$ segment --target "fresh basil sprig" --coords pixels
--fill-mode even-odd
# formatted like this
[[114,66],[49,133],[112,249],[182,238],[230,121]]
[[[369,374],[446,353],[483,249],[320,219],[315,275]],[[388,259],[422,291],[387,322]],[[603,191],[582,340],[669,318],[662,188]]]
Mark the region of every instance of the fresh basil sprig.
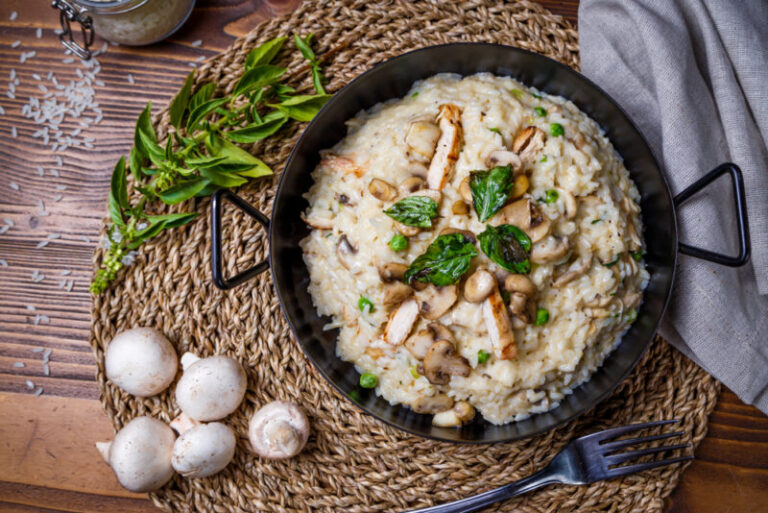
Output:
[[[197,217],[197,213],[154,215],[144,209],[157,200],[169,205],[177,204],[198,196],[206,196],[223,187],[235,187],[247,183],[248,179],[273,174],[267,163],[236,145],[253,143],[273,135],[291,120],[310,121],[329,98],[322,86],[323,79],[318,59],[310,47],[311,33],[306,39],[295,38],[297,48],[310,63],[316,94],[296,94],[293,88],[280,82],[287,69],[272,63],[288,38],[283,36],[268,41],[251,51],[246,58],[244,72],[231,95],[214,98],[217,84],[209,83],[194,87],[194,72],[189,75],[169,106],[169,119],[173,128],[163,140],[158,137],[151,120],[151,103],[139,114],[134,133],[134,143],[127,160],[123,156],[113,170],[108,206],[112,224],[107,231],[108,250],[91,284],[90,290],[95,294],[103,292],[116,277],[131,252],[163,230],[183,225]],[[136,204],[129,202],[127,183],[128,170],[132,175],[134,188],[142,195]]]
[[445,286],[457,283],[460,279],[469,269],[471,259],[478,254],[473,242],[466,236],[460,233],[439,235],[429,246],[425,252],[414,260],[404,274],[404,282],[409,283],[415,281],[431,283],[438,286]]
[[470,188],[472,193],[473,205],[480,221],[484,222],[493,216],[506,202],[512,189],[514,184],[512,166],[499,166],[488,170],[474,171],[470,173]]
[[513,225],[504,224],[495,227],[487,224],[485,231],[478,235],[481,250],[494,262],[507,271],[520,274],[529,273],[531,268],[530,253],[532,244],[530,238],[520,229]]
[[432,199],[425,196],[409,196],[399,201],[388,209],[384,210],[385,214],[405,225],[423,228],[431,228],[433,219],[438,215],[438,204]]

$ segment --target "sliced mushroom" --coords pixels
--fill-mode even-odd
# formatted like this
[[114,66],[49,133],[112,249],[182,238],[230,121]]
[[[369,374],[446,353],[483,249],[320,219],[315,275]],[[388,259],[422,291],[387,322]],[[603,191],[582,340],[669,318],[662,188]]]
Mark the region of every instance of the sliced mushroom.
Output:
[[389,320],[385,332],[385,338],[387,342],[393,345],[399,345],[403,343],[410,333],[418,317],[419,311],[419,305],[417,301],[413,299],[408,299],[390,314]]
[[468,401],[457,401],[451,409],[435,414],[432,421],[433,425],[441,427],[458,427],[472,420],[475,415],[475,409]]
[[425,181],[422,177],[418,176],[412,176],[402,181],[398,186],[399,193],[403,196],[407,196],[421,189],[425,186]]
[[347,269],[351,270],[354,264],[353,260],[358,251],[350,242],[345,234],[342,234],[338,241],[336,251],[339,262]]
[[452,204],[452,213],[456,215],[465,215],[469,213],[469,206],[464,200],[458,200]]
[[416,162],[410,162],[408,165],[407,172],[411,175],[419,177],[425,180],[427,175],[428,169],[428,163]]
[[505,278],[504,285],[504,289],[508,292],[512,293],[517,292],[530,296],[535,296],[537,289],[531,280],[523,274],[510,274]]
[[439,287],[432,284],[430,284],[422,290],[415,293],[419,306],[419,312],[425,318],[431,320],[435,320],[439,318],[449,310],[454,305],[458,298],[457,285],[451,285]]
[[512,203],[502,208],[498,214],[491,221],[492,225],[510,224],[522,229],[531,239],[534,243],[542,239],[548,234],[551,227],[551,222],[548,217],[541,212],[530,198],[523,198]]
[[450,409],[454,404],[454,399],[446,394],[439,393],[432,396],[418,396],[413,402],[411,406],[414,412],[425,414],[435,414]]
[[368,188],[371,195],[382,201],[391,201],[397,196],[397,189],[386,181],[381,179],[375,178],[369,183]]
[[533,263],[542,264],[556,262],[563,260],[567,255],[570,247],[567,237],[560,237],[550,236],[545,239],[534,244],[531,251],[531,260]]
[[528,177],[524,174],[520,173],[515,176],[513,187],[510,193],[510,199],[514,200],[519,198],[523,196],[527,191],[530,185]]
[[424,329],[418,331],[407,338],[404,344],[410,353],[418,360],[423,360],[426,356],[430,347],[435,343],[435,333],[429,329]]
[[328,230],[333,228],[333,221],[332,219],[317,217],[308,217],[303,211],[300,215],[301,219],[309,226],[314,229],[324,230]]
[[534,160],[535,154],[543,148],[546,141],[546,134],[539,128],[532,126],[527,126],[518,133],[512,144],[512,150],[519,155],[521,159],[530,161]]
[[493,274],[486,270],[481,268],[476,270],[466,281],[464,285],[463,293],[466,300],[472,303],[479,303],[486,299],[493,291],[497,284],[496,279]]
[[438,385],[445,385],[450,382],[451,376],[455,375],[464,377],[469,376],[471,369],[468,361],[457,352],[455,346],[450,342],[446,340],[439,340],[430,346],[423,360],[424,374],[430,383]]
[[510,299],[508,308],[510,313],[513,314],[515,319],[519,319],[522,323],[527,324],[532,322],[533,318],[531,296],[518,292],[514,292],[510,294]]
[[470,185],[470,177],[469,175],[463,179],[460,183],[458,189],[460,195],[465,202],[471,205],[473,201],[472,193]]
[[564,214],[565,218],[569,219],[573,219],[577,214],[578,206],[575,198],[571,192],[561,188],[554,189],[558,192],[559,197],[563,202],[564,210]]
[[401,234],[407,237],[412,237],[420,233],[421,229],[419,227],[411,226],[406,225],[397,221],[394,221],[395,229]]
[[441,133],[435,152],[430,164],[427,176],[427,181],[429,188],[439,190],[443,188],[452,174],[459,156],[461,141],[461,132],[462,128],[459,108],[452,104],[444,104],[439,107],[438,123]]
[[430,322],[428,327],[434,334],[434,340],[447,340],[451,342],[451,343],[455,343],[453,335],[449,328],[442,324],[438,322]]
[[486,166],[490,168],[500,166],[512,166],[513,169],[519,169],[522,163],[519,156],[514,152],[506,150],[497,150],[490,153],[486,159]]
[[509,311],[512,315],[512,324],[514,328],[521,329],[534,320],[535,312],[535,304],[534,300],[536,293],[536,287],[525,275],[512,274],[505,279],[504,288],[510,295],[510,299],[508,307]]
[[441,136],[441,128],[432,122],[424,120],[415,120],[410,123],[408,129],[405,140],[411,155],[418,161],[429,162],[433,157],[436,147]]
[[507,309],[499,290],[495,288],[491,295],[487,298],[483,304],[482,312],[494,350],[496,357],[500,359],[514,359],[517,355],[517,350],[514,333]]
[[461,229],[457,228],[447,227],[440,231],[440,235],[446,235],[456,233],[461,233],[469,240],[473,243],[476,241],[476,237],[474,233],[468,230]]
[[417,196],[421,196],[428,197],[434,201],[439,205],[441,201],[442,197],[442,193],[438,190],[432,189],[421,189],[416,191],[410,195],[412,197]]
[[575,260],[566,270],[559,274],[558,274],[553,283],[553,286],[557,288],[564,286],[583,275],[591,268],[593,259],[591,251]]
[[394,262],[390,262],[380,265],[378,269],[379,276],[382,282],[387,283],[398,281],[403,281],[404,275],[408,268],[406,264]]
[[382,304],[387,305],[392,305],[400,303],[409,298],[413,292],[413,289],[404,283],[400,282],[392,282],[384,285],[384,293],[382,299]]

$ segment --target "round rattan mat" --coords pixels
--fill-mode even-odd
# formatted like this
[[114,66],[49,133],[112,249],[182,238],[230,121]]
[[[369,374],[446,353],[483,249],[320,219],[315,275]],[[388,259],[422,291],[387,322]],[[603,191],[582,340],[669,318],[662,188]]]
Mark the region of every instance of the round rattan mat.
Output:
[[[161,329],[177,346],[179,353],[189,350],[204,355],[223,353],[237,357],[247,370],[250,386],[241,408],[226,420],[240,435],[235,459],[223,472],[209,478],[193,480],[177,477],[150,498],[166,511],[399,511],[454,500],[516,480],[538,470],[571,438],[605,427],[655,419],[681,418],[688,440],[695,445],[705,436],[708,415],[715,405],[719,385],[712,377],[658,338],[637,368],[609,399],[579,419],[543,435],[514,443],[487,445],[461,445],[431,441],[405,434],[368,416],[335,392],[306,360],[282,316],[268,273],[226,293],[215,288],[211,283],[209,221],[205,215],[194,223],[169,232],[144,246],[133,265],[126,269],[111,289],[94,300],[91,340],[98,364],[98,378],[104,408],[117,429],[136,416],[148,414],[169,422],[178,412],[170,390],[151,399],[136,399],[115,388],[103,375],[103,350],[116,331],[140,325]],[[334,91],[376,63],[414,48],[455,41],[486,41],[518,46],[547,55],[571,66],[578,67],[578,37],[569,23],[531,2],[508,3],[486,0],[463,2],[371,0],[338,0],[304,4],[292,14],[265,22],[197,72],[198,82],[216,81],[225,89],[231,89],[241,73],[244,57],[251,48],[269,38],[282,34],[315,32],[320,54],[325,54],[329,91]],[[536,512],[609,511],[661,511],[664,498],[673,490],[684,467],[677,465],[591,486],[553,486],[496,506],[499,511]],[[304,407],[312,423],[312,438],[300,457],[286,461],[266,461],[247,451],[247,422],[253,409],[275,399],[293,400]],[[263,258],[265,242],[264,232],[239,211],[229,213],[224,235],[228,275]],[[256,145],[252,150],[279,171],[303,127],[294,127],[266,144]],[[278,176],[247,185],[238,193],[269,214]],[[310,88],[309,72],[291,46],[281,55],[297,88]],[[208,199],[182,208],[208,212]],[[161,133],[168,120],[165,114],[156,121]]]

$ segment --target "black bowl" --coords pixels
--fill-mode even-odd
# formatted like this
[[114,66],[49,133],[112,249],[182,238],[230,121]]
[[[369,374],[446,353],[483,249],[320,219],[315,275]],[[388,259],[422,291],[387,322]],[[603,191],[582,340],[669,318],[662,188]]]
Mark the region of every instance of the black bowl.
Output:
[[[343,395],[373,416],[393,426],[414,434],[440,440],[464,442],[500,442],[536,435],[576,417],[593,407],[613,391],[635,366],[649,345],[666,307],[672,286],[677,252],[677,231],[673,204],[667,184],[644,138],[621,108],[602,90],[577,72],[551,59],[517,48],[490,44],[460,43],[430,47],[410,52],[381,63],[358,77],[333,96],[309,125],[293,151],[280,180],[274,204],[270,232],[270,261],[275,287],[288,323],[307,356],[324,377]],[[432,415],[417,414],[407,407],[391,405],[371,391],[358,388],[359,376],[352,364],[337,358],[335,349],[338,330],[323,331],[322,327],[331,320],[317,315],[308,291],[309,277],[298,242],[309,233],[299,215],[308,205],[302,196],[313,183],[310,174],[319,161],[319,151],[331,147],[347,135],[344,122],[359,112],[383,101],[404,96],[415,81],[443,72],[457,73],[463,76],[484,72],[513,77],[525,84],[571,100],[599,124],[622,157],[641,194],[641,208],[647,246],[646,263],[651,277],[635,322],[616,348],[588,381],[578,387],[555,408],[522,421],[498,426],[479,419],[459,429],[431,426]]]

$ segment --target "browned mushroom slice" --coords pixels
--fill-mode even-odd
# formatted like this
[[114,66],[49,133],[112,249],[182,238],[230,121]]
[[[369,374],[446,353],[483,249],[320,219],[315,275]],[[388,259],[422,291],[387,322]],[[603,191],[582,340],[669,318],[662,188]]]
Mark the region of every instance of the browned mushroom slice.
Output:
[[537,242],[542,239],[548,234],[551,227],[551,220],[538,209],[530,198],[524,198],[511,203],[500,210],[499,214],[492,218],[490,224],[497,226],[501,224],[511,224],[523,230],[530,237],[532,242]]
[[451,208],[453,214],[458,215],[465,215],[469,213],[469,205],[465,201],[461,200],[456,200],[453,204]]
[[418,317],[419,309],[418,303],[413,299],[409,299],[405,301],[396,309],[391,313],[385,331],[385,340],[392,345],[399,345],[403,343],[410,333]]
[[500,166],[512,166],[513,169],[519,169],[522,163],[519,156],[514,152],[506,150],[497,150],[490,153],[486,159],[485,163],[488,168]]
[[543,148],[546,141],[546,134],[539,128],[532,126],[527,126],[518,133],[512,144],[512,150],[519,155],[522,160],[533,161],[535,158],[535,154]]
[[446,235],[455,233],[459,233],[465,236],[469,240],[473,243],[476,241],[476,235],[471,231],[458,228],[446,227],[440,231],[440,235]]
[[434,335],[434,340],[447,340],[451,342],[451,343],[455,343],[452,332],[444,325],[438,322],[432,322],[428,324],[428,329],[432,331]]
[[533,321],[535,314],[535,304],[534,300],[536,293],[536,287],[530,279],[523,275],[515,274],[508,275],[504,282],[504,289],[511,294],[508,308],[512,316],[511,320],[514,328],[521,329],[527,324]]
[[472,193],[470,185],[470,176],[466,176],[460,183],[458,189],[459,193],[464,201],[469,204],[473,204],[473,200]]
[[524,275],[520,274],[510,274],[505,278],[504,285],[504,289],[510,293],[517,292],[533,297],[536,293],[536,287],[530,279]]
[[496,279],[490,272],[485,269],[479,268],[465,281],[463,292],[464,298],[471,303],[479,303],[485,300],[493,291],[497,284]]
[[411,226],[406,225],[397,221],[394,221],[395,229],[401,234],[407,237],[411,237],[417,235],[421,231],[419,227]]
[[444,104],[439,107],[438,121],[441,132],[436,149],[428,170],[427,182],[430,189],[441,190],[450,178],[452,174],[460,152],[462,126],[459,107],[452,104]]
[[423,360],[426,356],[429,349],[435,342],[435,335],[433,331],[429,329],[424,329],[418,331],[407,338],[404,344],[410,353],[418,360]]
[[413,292],[413,289],[407,285],[401,282],[392,282],[384,285],[384,293],[382,299],[382,303],[385,305],[391,305],[400,303],[410,297]]
[[369,184],[368,189],[371,195],[382,201],[391,201],[397,196],[397,189],[387,182],[381,179],[375,178]]
[[418,176],[412,176],[402,181],[398,186],[399,193],[403,196],[407,196],[421,189],[425,186],[425,181],[422,177]]
[[423,360],[424,374],[431,384],[445,385],[450,382],[451,376],[455,375],[465,377],[470,375],[471,367],[466,359],[457,353],[455,346],[450,342],[446,340],[439,340],[430,346]]
[[494,351],[496,357],[500,359],[514,359],[517,355],[517,350],[514,333],[507,309],[499,290],[495,288],[491,295],[487,298],[483,304],[482,312]]
[[436,147],[441,136],[441,128],[432,122],[425,120],[415,120],[410,123],[405,139],[406,144],[412,157],[418,161],[429,162],[433,157]]
[[567,237],[561,237],[549,236],[544,240],[534,243],[531,251],[531,259],[532,263],[543,264],[562,261],[567,255],[570,247]]
[[390,262],[378,266],[378,270],[379,276],[382,282],[389,283],[395,281],[402,281],[406,272],[408,267],[406,264],[394,262]]
[[435,414],[452,408],[454,404],[454,399],[446,394],[439,393],[433,396],[421,396],[414,400],[411,406],[414,412],[425,414]]
[[457,300],[458,296],[456,285],[450,285],[442,287],[438,287],[432,284],[430,284],[422,290],[415,293],[419,307],[419,311],[424,318],[431,320],[435,320],[439,318],[449,310]]
[[577,259],[563,271],[558,273],[552,285],[557,288],[564,286],[583,275],[591,268],[593,259],[591,252],[581,256]]
[[336,251],[339,262],[347,269],[352,270],[354,263],[354,258],[358,251],[356,247],[350,242],[345,234],[342,234],[338,241]]

